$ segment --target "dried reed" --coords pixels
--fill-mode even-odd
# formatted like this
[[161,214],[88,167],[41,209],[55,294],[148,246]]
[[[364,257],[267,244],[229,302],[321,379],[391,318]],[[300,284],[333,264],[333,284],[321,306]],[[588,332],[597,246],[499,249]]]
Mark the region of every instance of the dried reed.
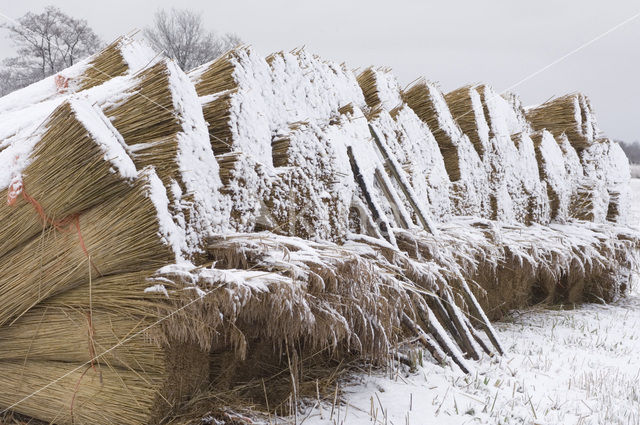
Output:
[[84,72],[80,79],[79,86],[79,90],[85,90],[101,84],[115,77],[123,75],[129,70],[129,66],[122,55],[121,50],[121,43],[125,42],[122,36],[94,56],[89,63],[89,67]]
[[66,232],[52,229],[0,259],[0,268],[3,272],[0,278],[0,287],[4,296],[0,298],[0,324],[21,315],[37,303],[55,294],[74,287],[88,278],[88,255],[93,267],[92,273],[105,275],[131,272],[148,268],[158,268],[172,260],[172,254],[168,246],[161,240],[156,208],[147,196],[148,176],[142,175],[133,187],[108,201],[83,212],[75,222],[70,223]]
[[169,80],[171,71],[168,67],[166,61],[162,61],[142,71],[135,76],[140,82],[129,91],[129,95],[124,101],[105,109],[105,113],[111,120],[114,126],[121,134],[126,143],[131,146],[143,143],[153,144],[158,140],[163,140],[174,135],[182,130],[179,117],[175,110],[174,97],[172,93]]
[[436,106],[431,90],[425,79],[420,79],[406,90],[402,92],[402,98],[407,104],[429,128],[432,132],[438,143],[444,160],[446,169],[451,181],[454,182],[461,180],[460,163],[460,158],[457,143],[453,138],[449,130],[442,127],[440,120],[440,112]]
[[[366,69],[357,76],[357,81],[364,94],[365,100],[368,106],[373,109],[377,108],[381,105],[381,101],[379,95],[378,85],[378,81],[376,75],[376,70],[370,67]],[[389,72],[389,70],[381,70],[384,72]]]
[[198,95],[202,97],[234,89],[237,85],[234,76],[235,66],[235,59],[240,51],[247,49],[244,47],[240,47],[232,50],[221,56],[209,64],[203,65],[204,70],[200,69],[197,70],[198,74],[197,81],[194,82]]
[[220,155],[228,153],[232,150],[233,142],[233,136],[230,124],[230,110],[236,90],[234,89],[222,93],[214,99],[203,105],[203,111],[205,120],[209,125],[209,133],[213,151],[215,155]]
[[[17,412],[57,424],[92,423],[116,423],[128,425],[137,425],[150,423],[149,419],[155,415],[156,401],[158,394],[157,388],[162,382],[162,376],[153,377],[150,381],[131,371],[108,367],[94,368],[71,362],[65,362],[18,361],[14,362],[0,362],[0,379],[3,389],[0,393],[0,405],[7,406],[17,403],[12,409]],[[31,394],[34,389],[43,389],[35,394]],[[75,372],[67,374],[77,368]]]
[[[121,196],[129,187],[128,181],[113,170],[114,164],[109,160],[105,160],[104,151],[77,117],[70,103],[65,102],[55,110],[45,123],[46,130],[35,146],[31,162],[24,171],[22,181],[24,193],[34,200],[51,221],[62,220],[86,210],[115,196]],[[13,206],[4,202],[0,203],[0,219],[4,224],[0,233],[0,258],[12,250],[22,246],[50,224],[43,221],[34,205],[20,195]],[[0,198],[7,199],[7,188],[0,193]],[[123,149],[122,155],[127,155]]]
[[589,99],[585,96],[581,94],[570,94],[546,102],[536,107],[526,111],[526,117],[531,124],[534,130],[548,129],[555,137],[560,137],[563,133],[566,134],[573,147],[579,150],[587,147],[594,143],[595,138],[598,136],[599,130],[595,121]]
[[[487,148],[480,138],[478,117],[476,115],[476,109],[477,105],[474,105],[472,97],[472,91],[476,91],[474,86],[465,86],[446,94],[445,99],[454,118],[461,129],[470,139],[480,158],[483,159]],[[483,114],[483,119],[487,118]]]

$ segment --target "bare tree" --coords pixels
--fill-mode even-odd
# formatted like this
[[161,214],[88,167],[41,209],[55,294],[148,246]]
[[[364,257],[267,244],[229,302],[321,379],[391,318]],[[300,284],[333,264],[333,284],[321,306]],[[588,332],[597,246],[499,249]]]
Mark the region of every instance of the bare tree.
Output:
[[18,19],[18,24],[2,26],[9,31],[8,37],[16,44],[18,56],[10,58],[4,60],[0,72],[0,90],[3,94],[25,86],[48,76],[56,73],[93,53],[101,47],[101,41],[85,20],[73,18],[54,6],[47,6],[43,12],[38,14],[30,12]]
[[223,53],[241,43],[240,38],[234,34],[226,34],[219,36],[214,32],[206,29],[203,24],[202,14],[190,10],[172,9],[170,11],[160,10],[156,12],[152,26],[144,31],[147,38],[157,50],[162,51],[168,56],[176,61],[183,70],[188,71],[219,56]]

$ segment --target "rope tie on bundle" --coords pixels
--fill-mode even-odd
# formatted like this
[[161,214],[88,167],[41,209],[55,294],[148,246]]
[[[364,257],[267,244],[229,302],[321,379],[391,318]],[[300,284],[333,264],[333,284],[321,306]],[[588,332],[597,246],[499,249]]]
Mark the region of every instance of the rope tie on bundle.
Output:
[[7,198],[7,205],[14,206],[21,194],[25,201],[33,206],[45,226],[50,225],[56,230],[62,233],[67,231],[70,226],[75,227],[79,240],[79,244],[86,257],[88,258],[93,269],[101,276],[102,275],[90,256],[82,235],[79,219],[81,215],[78,213],[69,215],[61,220],[55,220],[48,216],[40,203],[26,192],[23,182],[20,178],[14,178],[9,186]]

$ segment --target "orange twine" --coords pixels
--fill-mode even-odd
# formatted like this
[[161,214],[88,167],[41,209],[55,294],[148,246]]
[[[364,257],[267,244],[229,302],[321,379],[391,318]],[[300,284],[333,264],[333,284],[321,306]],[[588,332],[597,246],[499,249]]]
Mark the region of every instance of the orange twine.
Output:
[[56,83],[57,92],[60,94],[65,94],[68,89],[70,79],[68,77],[64,77],[64,76],[59,74],[54,77],[55,85]]
[[53,220],[48,216],[39,202],[28,194],[25,189],[23,183],[20,179],[14,179],[9,187],[7,198],[7,204],[11,206],[15,205],[20,194],[21,194],[24,200],[32,205],[42,220],[43,224],[53,226],[57,231],[62,232],[68,231],[68,227],[74,226],[78,235],[80,247],[89,260],[91,265],[100,276],[102,275],[97,267],[91,259],[83,238],[79,221],[80,213],[72,214],[60,220]]

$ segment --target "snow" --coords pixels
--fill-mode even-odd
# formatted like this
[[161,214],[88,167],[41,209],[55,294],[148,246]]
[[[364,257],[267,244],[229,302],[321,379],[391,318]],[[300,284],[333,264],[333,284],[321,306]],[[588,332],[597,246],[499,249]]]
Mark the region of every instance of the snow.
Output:
[[[456,367],[439,367],[427,361],[413,373],[402,368],[356,375],[347,383],[342,383],[341,390],[345,402],[334,407],[326,403],[300,414],[306,425],[347,424],[351,425],[386,424],[532,424],[595,425],[602,424],[623,425],[640,422],[640,359],[637,354],[640,350],[640,293],[636,287],[627,297],[609,305],[587,304],[567,309],[558,308],[551,310],[538,307],[513,312],[510,316],[494,325],[507,354],[496,358],[483,357],[480,362],[470,364],[472,372],[466,376]],[[640,179],[633,179],[633,221],[640,227]]]
[[152,167],[147,167],[140,171],[140,177],[146,179],[147,196],[152,202],[155,207],[159,228],[160,236],[164,242],[172,249],[176,262],[181,263],[186,261],[183,257],[184,253],[189,252],[189,247],[186,242],[185,230],[175,223],[173,217],[169,212],[169,200],[167,196],[166,189],[164,185]]
[[177,135],[178,145],[177,163],[179,168],[180,178],[193,205],[182,205],[183,209],[189,208],[193,210],[187,215],[191,218],[188,229],[189,244],[194,247],[200,244],[202,238],[224,230],[228,225],[228,219],[230,206],[228,201],[219,193],[222,186],[219,175],[219,169],[212,150],[207,127],[196,91],[186,74],[172,61],[166,61],[170,89],[172,93],[174,109],[181,122],[182,131]]

